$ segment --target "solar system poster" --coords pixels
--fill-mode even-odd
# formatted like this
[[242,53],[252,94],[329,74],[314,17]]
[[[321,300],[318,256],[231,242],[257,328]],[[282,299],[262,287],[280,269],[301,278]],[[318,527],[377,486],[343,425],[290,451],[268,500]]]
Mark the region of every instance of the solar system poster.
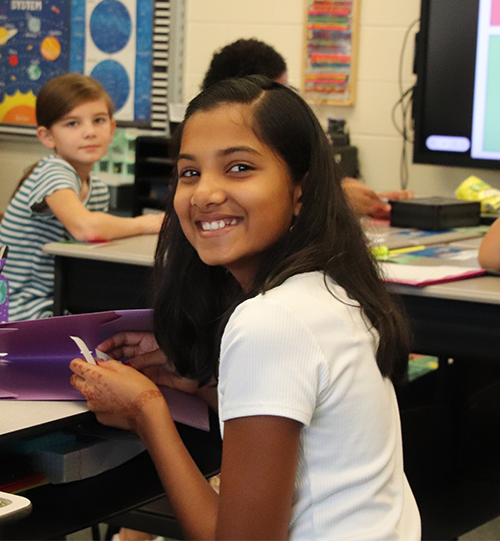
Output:
[[2,125],[27,126],[36,126],[35,110],[36,96],[43,85],[52,78],[70,72],[84,73],[97,79],[109,93],[115,105],[115,119],[132,125],[147,126],[151,118],[152,37],[153,31],[153,0],[9,0],[0,2],[0,130]]

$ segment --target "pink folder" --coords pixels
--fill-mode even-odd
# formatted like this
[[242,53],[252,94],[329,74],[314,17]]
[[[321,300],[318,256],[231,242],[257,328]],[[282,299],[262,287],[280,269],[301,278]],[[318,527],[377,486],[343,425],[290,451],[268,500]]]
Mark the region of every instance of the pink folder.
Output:
[[[43,319],[0,324],[0,399],[37,400],[83,400],[82,395],[70,385],[71,370],[68,365],[72,359],[82,357],[78,347],[69,336],[80,336],[93,353],[99,343],[120,331],[151,331],[153,327],[153,310],[118,310],[105,312],[55,317]],[[208,408],[205,402],[197,397],[169,388],[161,388],[167,400],[174,420],[208,431]]]

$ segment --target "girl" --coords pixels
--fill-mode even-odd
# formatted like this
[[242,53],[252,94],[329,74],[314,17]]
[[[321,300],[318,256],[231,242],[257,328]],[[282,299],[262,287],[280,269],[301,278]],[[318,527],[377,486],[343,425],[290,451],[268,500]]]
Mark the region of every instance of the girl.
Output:
[[[420,538],[419,512],[403,471],[400,421],[393,383],[405,378],[408,356],[406,327],[376,272],[359,225],[345,200],[326,136],[309,107],[295,92],[267,79],[255,76],[225,81],[207,89],[191,102],[181,127],[175,193],[160,236],[156,260],[159,278],[155,316],[156,337],[139,333],[123,333],[100,345],[117,358],[129,355],[136,370],[112,360],[93,367],[79,359],[71,362],[73,385],[82,392],[102,423],[136,430],[146,444],[187,539],[285,539],[416,540]],[[201,394],[209,401],[217,388],[223,444],[220,496],[215,493],[199,472],[179,438],[165,402],[154,382]]]
[[108,210],[109,196],[107,187],[91,174],[94,164],[106,154],[115,130],[112,101],[99,83],[87,75],[69,74],[52,79],[40,91],[36,102],[37,136],[46,147],[53,150],[54,154],[43,159],[32,167],[21,181],[1,223],[0,242],[9,246],[9,259],[4,270],[10,284],[9,320],[14,321],[52,316],[54,271],[54,257],[42,252],[44,244],[73,238],[79,241],[102,241],[159,231],[163,216],[143,216],[132,218],[117,217],[104,213]]

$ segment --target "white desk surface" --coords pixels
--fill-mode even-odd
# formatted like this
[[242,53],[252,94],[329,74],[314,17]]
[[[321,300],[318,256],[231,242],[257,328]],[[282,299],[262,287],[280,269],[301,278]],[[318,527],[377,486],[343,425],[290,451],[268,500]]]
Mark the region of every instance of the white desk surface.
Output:
[[[109,243],[90,245],[86,244],[52,243],[45,245],[44,251],[56,255],[148,266],[153,266],[158,235],[143,235],[114,241]],[[400,284],[389,284],[390,289],[396,293],[427,297],[433,297],[493,304],[500,304],[500,277],[488,276],[480,277],[424,287],[408,286]],[[455,243],[463,247],[472,248],[478,247],[481,238],[470,239]]]
[[72,243],[65,243],[57,242],[46,244],[43,249],[46,253],[55,255],[97,260],[110,262],[131,264],[145,266],[153,266],[154,262],[154,255],[158,238],[158,234],[150,234],[131,237],[117,240],[105,243],[94,244]]
[[445,283],[422,287],[413,286],[398,284],[388,284],[391,291],[399,294],[455,300],[485,303],[490,304],[500,304],[500,277],[494,276],[482,276]]
[[2,399],[0,402],[0,437],[9,433],[30,428],[66,418],[89,411],[88,410],[86,401],[22,401],[7,399]]

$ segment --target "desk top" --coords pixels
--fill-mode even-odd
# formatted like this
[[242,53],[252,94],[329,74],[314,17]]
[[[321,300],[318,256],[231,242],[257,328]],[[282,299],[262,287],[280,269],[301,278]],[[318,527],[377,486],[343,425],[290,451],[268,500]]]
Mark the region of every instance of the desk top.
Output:
[[481,277],[472,278],[422,287],[412,286],[400,284],[388,284],[391,291],[398,294],[414,296],[427,297],[492,304],[500,304],[500,277],[492,276],[479,276]]
[[43,430],[50,429],[49,424],[59,422],[74,422],[76,416],[81,414],[88,413],[87,405],[85,401],[22,401],[6,399],[0,401],[0,441],[12,437],[21,437],[29,434],[20,434],[21,431],[25,432],[32,429]]
[[[143,235],[114,241],[109,243],[91,245],[87,244],[53,243],[45,245],[44,251],[51,254],[63,256],[148,266],[153,266],[158,235]],[[479,302],[491,304],[500,304],[500,278],[491,276],[480,277],[423,287],[409,286],[398,284],[388,284],[392,292],[399,294],[427,297],[432,297],[473,302]],[[471,248],[477,247],[481,239],[476,237],[472,240],[464,240],[456,243]]]
[[154,262],[154,255],[158,238],[158,234],[150,234],[131,237],[104,243],[94,244],[56,242],[47,244],[42,249],[47,253],[60,256],[88,259],[145,266],[153,266]]

